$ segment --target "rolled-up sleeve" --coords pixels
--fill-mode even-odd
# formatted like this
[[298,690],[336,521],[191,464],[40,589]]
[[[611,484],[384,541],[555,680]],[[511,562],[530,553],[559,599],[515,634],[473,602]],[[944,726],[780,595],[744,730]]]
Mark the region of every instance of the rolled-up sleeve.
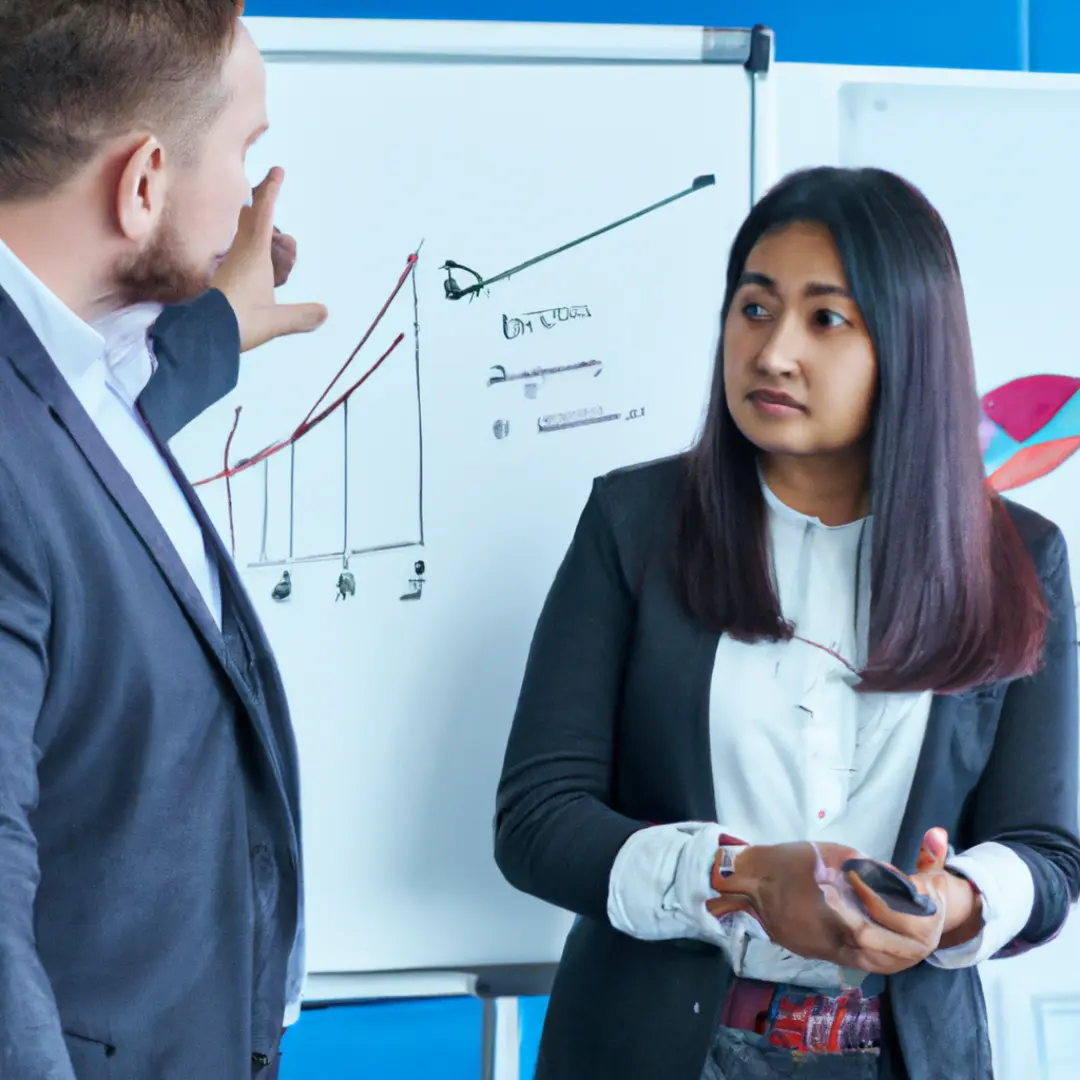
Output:
[[927,958],[932,965],[943,968],[956,968],[977,965],[992,957],[1015,940],[1029,922],[1035,900],[1035,884],[1027,865],[1009,846],[988,841],[947,860],[948,869],[967,879],[982,895],[983,925],[979,933],[968,942],[948,948],[938,950]]

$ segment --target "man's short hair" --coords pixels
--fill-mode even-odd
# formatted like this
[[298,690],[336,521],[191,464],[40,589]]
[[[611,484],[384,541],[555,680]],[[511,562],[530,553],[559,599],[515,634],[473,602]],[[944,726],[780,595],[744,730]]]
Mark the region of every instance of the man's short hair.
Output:
[[46,196],[71,180],[111,138],[140,129],[157,134],[169,148],[189,159],[197,152],[199,134],[216,117],[225,100],[220,74],[233,43],[237,20],[244,5],[236,0],[0,0],[0,202]]

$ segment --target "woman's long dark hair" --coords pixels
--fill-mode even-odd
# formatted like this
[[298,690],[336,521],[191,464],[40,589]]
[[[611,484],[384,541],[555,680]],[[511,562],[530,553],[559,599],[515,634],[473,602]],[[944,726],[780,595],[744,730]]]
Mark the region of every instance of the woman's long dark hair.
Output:
[[[944,222],[918,189],[885,170],[822,167],[789,175],[755,206],[736,237],[730,253],[722,318],[725,322],[750,251],[762,237],[795,222],[817,223],[830,232],[874,348],[879,371],[871,434],[870,505],[873,522],[870,574],[871,604],[867,661],[859,688],[863,690],[952,692],[1033,672],[1039,663],[1049,615],[1037,572],[1003,502],[987,487],[978,441],[979,406],[963,290],[953,246]],[[711,629],[746,641],[790,639],[794,628],[784,620],[772,579],[764,503],[757,470],[758,449],[736,427],[724,395],[722,329],[704,432],[689,456],[678,557],[685,601],[696,618]]]

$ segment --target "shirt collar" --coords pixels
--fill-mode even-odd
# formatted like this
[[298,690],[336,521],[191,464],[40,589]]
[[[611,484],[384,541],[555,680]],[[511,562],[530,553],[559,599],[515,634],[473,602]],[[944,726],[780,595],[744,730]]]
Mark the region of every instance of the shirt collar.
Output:
[[77,316],[0,241],[0,284],[17,307],[88,414],[94,415],[108,382],[112,382],[131,405],[135,402],[149,381],[154,369],[154,361],[148,342],[149,329],[162,311],[162,305],[151,303],[133,305],[105,316],[91,325]]
[[28,324],[55,365],[87,411],[103,389],[105,369],[103,361],[105,346],[102,336],[68,307],[0,240],[0,284]]
[[105,340],[105,360],[111,380],[131,405],[137,400],[149,381],[156,366],[149,340],[150,329],[163,310],[162,304],[142,303],[116,311],[96,321],[93,326]]

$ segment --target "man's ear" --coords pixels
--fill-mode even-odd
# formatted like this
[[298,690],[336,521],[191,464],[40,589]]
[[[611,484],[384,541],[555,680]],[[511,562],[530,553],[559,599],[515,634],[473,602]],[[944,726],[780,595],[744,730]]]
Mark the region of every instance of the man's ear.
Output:
[[165,152],[156,138],[148,136],[132,151],[123,168],[117,190],[117,221],[121,231],[127,239],[138,245],[144,244],[154,232],[164,209],[166,191]]

